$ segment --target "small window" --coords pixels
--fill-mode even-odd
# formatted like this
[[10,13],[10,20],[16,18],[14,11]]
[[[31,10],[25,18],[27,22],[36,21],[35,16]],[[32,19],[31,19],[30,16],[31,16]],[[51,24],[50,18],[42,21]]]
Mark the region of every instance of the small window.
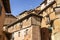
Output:
[[18,37],[20,37],[20,32],[18,32]]
[[20,23],[20,30],[22,27],[22,23]]
[[28,29],[26,29],[25,32],[25,37],[28,33]]
[[11,39],[14,40],[14,34],[13,32],[12,37]]
[[47,17],[47,24],[50,24],[50,19],[51,18]]
[[48,14],[46,17],[46,23],[47,25],[50,24],[50,19]]

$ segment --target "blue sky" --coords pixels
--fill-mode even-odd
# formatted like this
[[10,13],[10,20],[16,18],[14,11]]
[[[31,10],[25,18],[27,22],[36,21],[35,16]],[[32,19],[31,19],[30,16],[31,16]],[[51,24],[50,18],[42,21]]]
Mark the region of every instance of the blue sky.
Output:
[[35,8],[40,5],[40,3],[44,0],[10,0],[11,11],[14,16],[15,16],[26,10],[34,9]]

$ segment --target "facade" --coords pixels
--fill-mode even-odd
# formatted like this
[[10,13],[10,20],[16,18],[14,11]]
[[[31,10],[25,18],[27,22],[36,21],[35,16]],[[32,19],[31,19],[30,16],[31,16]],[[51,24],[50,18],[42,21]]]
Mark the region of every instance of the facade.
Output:
[[[33,14],[29,13],[31,14],[26,13],[28,14],[25,13],[20,15],[21,16],[25,14],[26,15],[22,18],[18,20],[12,24],[7,27],[9,29],[7,29],[9,33],[12,33],[12,37],[11,40],[18,40],[16,39],[21,40],[38,40],[36,39],[40,40],[41,39],[40,36],[40,28],[39,30],[40,26],[40,21],[41,19],[39,18],[41,17],[35,14]],[[34,36],[35,35],[37,36]],[[28,37],[28,38],[27,39],[27,37]]]
[[41,12],[39,13],[41,17],[42,15],[43,17],[41,23],[41,40],[52,40],[51,36],[52,34],[52,28],[53,30],[52,23],[53,25],[52,20],[56,19],[55,18],[55,14],[54,7],[56,5],[53,5],[57,2],[54,0],[52,0],[48,1],[50,0],[45,0],[41,5]]
[[0,0],[0,40],[7,40],[7,38],[5,34],[3,32],[3,26],[5,18],[5,13],[11,13],[10,8],[9,0]]
[[7,26],[6,31],[9,33],[11,33],[10,37],[11,35],[10,40],[59,40],[60,38],[59,34],[60,36],[60,0],[45,0],[40,4],[41,5],[36,8],[32,10],[22,12],[17,18],[19,19],[15,22]]
[[[60,26],[60,21],[59,20],[60,20],[60,14],[59,13],[60,13],[59,11],[60,11],[60,4],[59,3],[60,3],[60,0],[51,0],[49,1],[49,0],[46,1],[46,0],[41,4],[41,9],[42,11],[39,14],[44,17],[42,18],[41,27],[42,28],[42,34],[41,34],[42,35],[42,40],[48,40],[49,39],[49,40],[59,40],[60,39],[59,34],[60,33],[59,31],[60,31],[59,26]],[[44,30],[45,30],[45,35],[43,35],[44,34]],[[47,28],[46,30],[44,28]],[[45,7],[43,8],[43,7]],[[49,29],[47,30],[47,29]],[[44,37],[44,36],[46,36]],[[44,24],[44,25],[43,24]],[[48,35],[47,35],[48,34]],[[45,38],[46,37],[46,38]]]

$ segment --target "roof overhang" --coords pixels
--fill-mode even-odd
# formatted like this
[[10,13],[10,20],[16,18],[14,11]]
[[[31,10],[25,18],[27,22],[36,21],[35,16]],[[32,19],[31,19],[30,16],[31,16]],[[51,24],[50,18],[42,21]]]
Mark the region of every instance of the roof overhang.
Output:
[[2,0],[4,7],[6,11],[6,13],[11,13],[10,4],[9,0]]

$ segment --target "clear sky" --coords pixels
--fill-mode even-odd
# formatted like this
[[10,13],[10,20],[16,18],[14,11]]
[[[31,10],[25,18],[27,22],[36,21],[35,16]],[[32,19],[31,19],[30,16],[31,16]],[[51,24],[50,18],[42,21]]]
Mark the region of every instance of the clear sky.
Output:
[[40,5],[40,3],[44,0],[10,0],[11,11],[14,16],[15,16],[26,10],[34,9],[35,8]]

